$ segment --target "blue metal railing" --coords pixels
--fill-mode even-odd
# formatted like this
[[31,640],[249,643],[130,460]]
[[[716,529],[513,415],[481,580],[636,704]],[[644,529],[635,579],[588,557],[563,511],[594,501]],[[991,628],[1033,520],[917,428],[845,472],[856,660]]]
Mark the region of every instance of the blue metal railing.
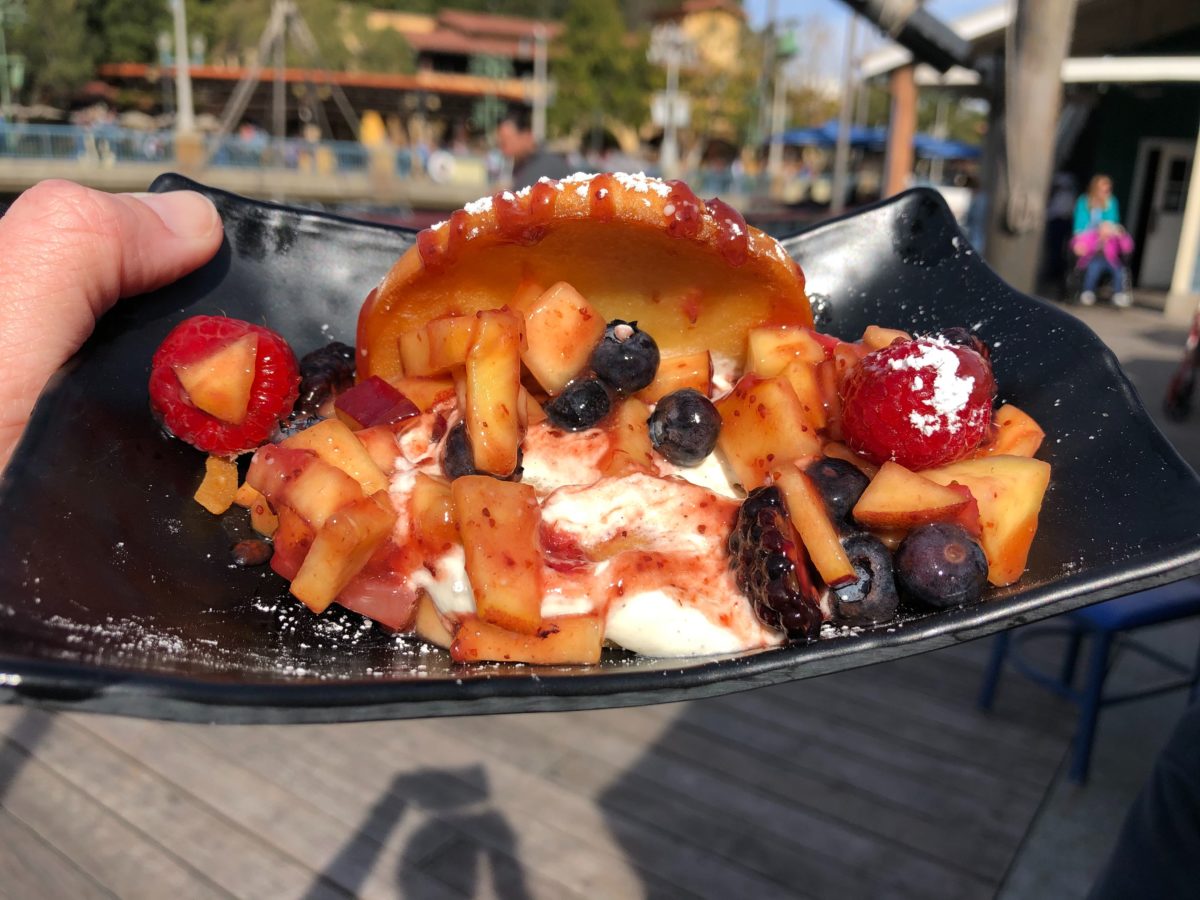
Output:
[[[145,132],[113,126],[33,125],[2,123],[0,127],[0,159],[33,159],[90,162],[101,164],[141,162],[169,162],[175,158],[175,142],[172,132]],[[302,169],[334,174],[366,171],[369,160],[369,150],[357,142],[337,141],[309,142],[301,139],[249,138],[227,136],[219,141],[205,137],[209,166]]]

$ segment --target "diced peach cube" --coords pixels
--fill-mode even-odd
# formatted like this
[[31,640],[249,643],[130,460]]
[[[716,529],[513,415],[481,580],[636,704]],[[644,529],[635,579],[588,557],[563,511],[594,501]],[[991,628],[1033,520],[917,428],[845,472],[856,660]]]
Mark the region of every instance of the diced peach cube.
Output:
[[223,514],[233,505],[238,489],[238,475],[236,463],[228,459],[210,455],[205,462],[205,476],[194,496],[195,501],[215,515]]
[[909,529],[928,523],[953,520],[969,503],[971,494],[964,496],[953,488],[945,486],[891,461],[885,461],[852,510],[855,520],[868,528]]
[[706,350],[693,353],[661,359],[654,379],[651,384],[635,395],[645,403],[656,403],[666,395],[685,388],[691,388],[706,396],[712,396],[712,386],[713,365],[710,351]]
[[423,412],[429,412],[437,406],[449,403],[455,396],[455,384],[453,378],[446,376],[429,376],[413,377],[405,376],[391,379],[389,383],[410,400]]
[[258,335],[252,333],[243,335],[207,357],[186,365],[175,365],[174,371],[193,405],[220,420],[232,424],[242,423],[247,413],[256,369]]
[[827,358],[824,347],[811,330],[805,328],[761,326],[749,330],[747,334],[747,355],[746,370],[768,378],[777,375],[793,360],[798,359],[815,365]]
[[793,526],[800,537],[816,570],[827,584],[834,587],[854,582],[857,578],[854,568],[841,543],[838,532],[830,518],[822,495],[809,476],[792,465],[786,465],[774,473],[774,481],[782,493]]
[[428,357],[430,372],[439,372],[448,370],[455,366],[465,365],[468,352],[474,342],[479,319],[473,315],[451,315],[432,320],[426,327],[429,347]]
[[435,555],[440,555],[459,542],[459,532],[455,523],[454,506],[450,484],[422,473],[418,473],[415,478],[411,499],[411,514],[415,539]]
[[996,428],[995,437],[980,448],[976,455],[982,456],[1007,455],[1033,457],[1040,447],[1045,437],[1045,433],[1033,418],[1018,408],[1010,404],[1004,404],[993,415],[993,424]]
[[399,356],[404,374],[408,376],[426,376],[432,374],[436,371],[431,367],[429,337],[425,327],[418,328],[401,333],[398,339]]
[[787,364],[781,374],[789,382],[801,404],[808,422],[815,430],[823,430],[827,424],[827,415],[825,401],[817,376],[817,366],[801,359],[795,359]]
[[717,446],[732,467],[738,480],[747,491],[764,484],[771,469],[806,456],[819,455],[822,443],[808,422],[803,408],[789,382],[781,376],[770,378],[749,374],[742,377],[730,393],[715,404],[723,422]]
[[363,497],[333,514],[318,531],[290,587],[290,592],[316,613],[324,611],[366,564],[374,552],[391,533],[396,517],[386,490],[367,497]]
[[363,494],[368,495],[387,488],[388,480],[373,460],[364,445],[344,423],[337,419],[325,419],[306,429],[296,433],[282,442],[280,446],[291,449],[303,449],[312,451],[323,461],[347,474],[361,485]]
[[648,421],[650,414],[649,408],[639,399],[630,396],[621,403],[609,428],[610,450],[601,463],[601,470],[605,476],[616,477],[638,472],[653,472],[652,444],[649,436]]
[[413,631],[418,637],[445,650],[449,650],[453,641],[453,633],[446,625],[429,595],[422,591],[418,599],[416,613],[413,624]]
[[1050,475],[1050,465],[1044,461],[1020,456],[999,455],[963,460],[939,468],[922,470],[923,476],[940,484],[958,483],[968,488],[978,503],[982,529],[981,544],[989,562],[988,580],[994,585],[1003,586],[1017,581],[1024,572],[1030,548],[1037,529],[1038,518]]
[[364,497],[360,483],[338,468],[321,460],[311,450],[267,445],[256,451],[245,480],[267,497],[276,512],[288,507],[298,514],[315,530],[319,530],[330,516],[343,507]]
[[885,328],[877,325],[869,325],[864,331],[861,342],[864,348],[869,352],[885,348],[896,340],[911,340],[911,335],[901,330]]
[[278,512],[278,525],[273,536],[273,544],[274,552],[270,564],[273,571],[284,579],[290,581],[295,577],[301,566],[315,537],[315,530],[297,513],[287,507],[281,507]]
[[598,615],[548,617],[536,633],[530,634],[509,631],[472,616],[465,617],[456,628],[450,650],[452,659],[461,662],[490,661],[549,665],[594,664],[600,661],[603,638],[603,623]]
[[465,401],[464,420],[473,451],[475,468],[503,478],[509,475],[516,469],[519,446],[522,438],[518,405],[521,368],[520,345],[520,314],[507,310],[491,310],[478,313],[479,323],[475,341],[468,355],[465,374]]
[[532,301],[525,299],[519,309],[525,319],[528,346],[522,355],[523,362],[543,389],[552,394],[557,393],[586,366],[593,350],[605,331],[606,322],[585,298],[568,283],[559,281]]
[[378,376],[370,376],[337,396],[334,402],[334,408],[337,418],[351,429],[356,431],[374,426],[394,423],[418,415],[420,411],[415,404],[389,383]]
[[463,476],[452,481],[451,489],[459,533],[464,547],[466,568],[475,596],[477,614],[483,620],[512,631],[535,634],[541,625],[541,555],[538,543],[540,512],[535,492],[530,485],[502,481],[486,476]]

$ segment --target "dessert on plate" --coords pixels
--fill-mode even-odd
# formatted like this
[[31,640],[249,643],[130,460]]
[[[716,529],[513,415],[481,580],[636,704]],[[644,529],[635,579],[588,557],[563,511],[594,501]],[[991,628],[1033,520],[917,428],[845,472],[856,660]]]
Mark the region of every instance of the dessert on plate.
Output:
[[[675,657],[743,652],[819,638],[824,625],[875,627],[903,613],[977,603],[987,590],[1021,578],[1049,477],[1049,465],[1033,457],[1044,435],[1037,423],[1010,403],[998,407],[988,348],[965,328],[921,336],[873,325],[855,342],[815,331],[801,271],[780,245],[719,200],[701,201],[682,183],[626,174],[577,175],[476,201],[421,234],[367,299],[360,314],[355,348],[331,344],[298,361],[270,329],[211,316],[181,322],[154,357],[151,404],[166,429],[209,454],[197,499],[213,512],[244,505],[256,530],[271,541],[270,565],[315,614],[337,603],[394,631],[409,632],[448,649],[455,660],[564,664],[597,662],[606,644],[649,655]],[[252,451],[240,485],[235,456]]]

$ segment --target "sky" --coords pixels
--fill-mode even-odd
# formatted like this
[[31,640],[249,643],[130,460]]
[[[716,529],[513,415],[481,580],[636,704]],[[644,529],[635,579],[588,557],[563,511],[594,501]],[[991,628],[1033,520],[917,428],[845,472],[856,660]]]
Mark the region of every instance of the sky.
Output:
[[[827,79],[839,76],[845,41],[845,28],[850,16],[849,8],[837,0],[744,0],[751,26],[759,29],[766,24],[773,5],[781,22],[794,21],[799,23],[801,32],[801,51],[812,55],[812,67]],[[947,22],[964,15],[1000,3],[1005,0],[927,0],[925,6],[929,12]],[[859,53],[882,45],[883,41],[877,29],[867,23],[860,23],[858,42]]]

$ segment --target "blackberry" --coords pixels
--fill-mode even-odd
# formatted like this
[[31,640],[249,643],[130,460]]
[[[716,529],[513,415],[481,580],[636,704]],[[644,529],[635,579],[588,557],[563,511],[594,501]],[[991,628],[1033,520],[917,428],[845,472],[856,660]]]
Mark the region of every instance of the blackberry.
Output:
[[355,353],[354,348],[341,342],[334,341],[305,355],[300,361],[300,371],[301,379],[298,398],[292,417],[298,420],[316,418],[323,404],[354,385],[355,377]]
[[671,393],[660,399],[648,421],[649,437],[655,449],[670,462],[682,466],[697,466],[715,449],[722,422],[720,415],[711,400],[695,389],[686,388]]
[[840,623],[855,625],[877,624],[891,620],[896,612],[899,600],[893,569],[892,557],[888,550],[877,538],[865,533],[857,533],[843,539],[842,544],[858,577],[856,581],[848,585],[832,588],[834,619]]
[[963,326],[953,326],[942,331],[937,335],[950,343],[973,350],[985,360],[990,360],[990,348],[979,337]]
[[807,556],[802,546],[792,539],[792,530],[781,493],[777,487],[767,486],[753,490],[740,507],[735,525],[728,541],[731,566],[740,589],[751,601],[757,617],[765,626],[782,629],[792,638],[816,639],[822,623],[819,594],[809,573]]
[[805,470],[817,487],[822,495],[831,518],[837,525],[846,523],[850,513],[869,483],[869,479],[854,465],[844,460],[830,457],[824,457],[811,463]]
[[584,377],[572,381],[556,396],[545,405],[544,410],[551,424],[566,431],[581,431],[593,427],[607,416],[612,406],[612,398],[607,386],[600,379]]
[[592,369],[597,376],[622,395],[631,394],[646,387],[654,380],[660,360],[660,351],[654,339],[648,334],[638,329],[637,322],[627,322],[617,319],[609,323],[603,336],[593,351],[590,361]]

